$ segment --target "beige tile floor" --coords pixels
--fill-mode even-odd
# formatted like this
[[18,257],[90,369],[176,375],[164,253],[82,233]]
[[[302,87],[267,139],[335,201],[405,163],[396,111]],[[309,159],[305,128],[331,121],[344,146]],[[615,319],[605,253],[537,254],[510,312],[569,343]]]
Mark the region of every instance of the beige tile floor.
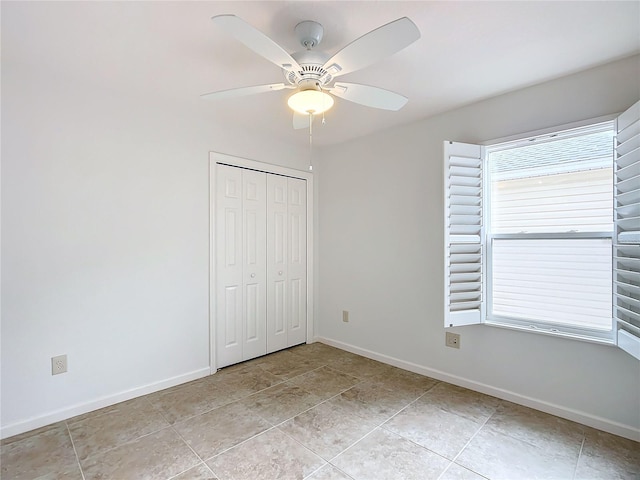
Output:
[[313,480],[510,479],[640,479],[640,444],[543,413],[399,369],[318,343],[294,348],[221,370],[215,375],[80,416],[2,441],[0,479],[117,479],[244,480],[305,479]]

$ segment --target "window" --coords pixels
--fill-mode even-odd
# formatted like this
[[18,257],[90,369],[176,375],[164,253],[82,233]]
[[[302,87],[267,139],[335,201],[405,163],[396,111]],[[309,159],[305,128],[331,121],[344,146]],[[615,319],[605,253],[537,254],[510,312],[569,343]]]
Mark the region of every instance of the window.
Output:
[[485,147],[445,141],[445,327],[482,323],[617,344],[640,359],[640,105],[639,101],[618,120]]
[[484,170],[486,174],[485,195],[486,201],[485,216],[487,255],[487,321],[555,331],[565,330],[574,333],[603,338],[612,338],[612,259],[611,252],[613,228],[613,121],[602,124],[494,146],[486,148]]

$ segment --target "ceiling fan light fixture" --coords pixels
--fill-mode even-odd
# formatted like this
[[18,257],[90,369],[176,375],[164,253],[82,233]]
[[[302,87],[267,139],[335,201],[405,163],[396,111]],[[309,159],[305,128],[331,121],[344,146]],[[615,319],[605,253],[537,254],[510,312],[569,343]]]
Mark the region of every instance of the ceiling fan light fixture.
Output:
[[308,90],[303,90],[295,93],[289,97],[288,104],[290,108],[299,113],[307,115],[312,114],[314,115],[323,113],[331,108],[334,104],[334,100],[332,96],[322,91],[310,89]]

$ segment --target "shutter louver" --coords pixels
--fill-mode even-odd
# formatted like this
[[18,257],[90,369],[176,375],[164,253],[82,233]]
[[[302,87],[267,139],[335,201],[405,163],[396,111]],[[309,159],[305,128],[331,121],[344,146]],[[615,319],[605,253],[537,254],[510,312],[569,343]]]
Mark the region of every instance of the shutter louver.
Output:
[[445,156],[445,327],[459,326],[480,323],[483,317],[483,245],[484,231],[482,217],[482,167],[481,146],[450,142],[445,142],[444,150]]
[[614,191],[615,227],[614,250],[613,254],[614,300],[613,311],[617,334],[617,342],[618,346],[640,360],[640,101],[617,118],[616,127],[617,134],[616,141]]

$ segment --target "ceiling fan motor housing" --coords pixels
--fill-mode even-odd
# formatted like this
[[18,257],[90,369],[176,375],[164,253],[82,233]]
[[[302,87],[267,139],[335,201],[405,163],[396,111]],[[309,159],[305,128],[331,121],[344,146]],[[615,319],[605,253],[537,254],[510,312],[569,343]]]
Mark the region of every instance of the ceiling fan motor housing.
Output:
[[312,50],[304,50],[291,55],[298,63],[302,67],[302,71],[296,72],[283,70],[284,75],[288,83],[293,85],[300,86],[310,80],[318,81],[320,88],[330,83],[333,77],[323,67],[330,56],[324,52]]

